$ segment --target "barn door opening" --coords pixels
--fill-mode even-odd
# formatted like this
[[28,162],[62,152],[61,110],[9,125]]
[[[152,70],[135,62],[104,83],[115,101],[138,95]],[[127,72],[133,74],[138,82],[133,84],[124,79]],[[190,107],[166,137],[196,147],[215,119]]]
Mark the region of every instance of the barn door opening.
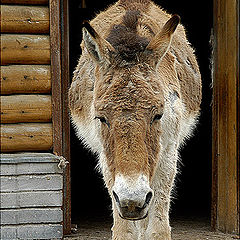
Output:
[[[197,217],[201,216],[210,222],[211,204],[211,99],[211,80],[210,61],[211,51],[209,43],[212,25],[212,3],[206,0],[195,2],[187,0],[182,1],[156,0],[154,2],[173,14],[180,14],[182,22],[186,28],[188,37],[196,51],[197,58],[199,63],[203,82],[203,98],[201,115],[199,119],[199,123],[194,135],[181,152],[182,163],[178,164],[180,172],[176,181],[176,189],[171,210],[171,217],[175,218],[180,216]],[[71,156],[72,160],[71,167],[72,193],[72,217],[73,223],[85,218],[95,218],[103,216],[111,217],[110,201],[107,191],[104,187],[100,174],[94,170],[97,162],[96,158],[84,148],[76,137],[72,128],[71,133]],[[81,24],[83,20],[90,20],[100,11],[104,10],[110,4],[116,2],[112,0],[95,1],[91,0],[83,1],[70,1],[69,5],[70,19],[69,29],[70,33],[70,73],[72,73],[77,64],[78,59],[81,53],[80,45],[81,41]],[[204,11],[204,18],[202,14]]]

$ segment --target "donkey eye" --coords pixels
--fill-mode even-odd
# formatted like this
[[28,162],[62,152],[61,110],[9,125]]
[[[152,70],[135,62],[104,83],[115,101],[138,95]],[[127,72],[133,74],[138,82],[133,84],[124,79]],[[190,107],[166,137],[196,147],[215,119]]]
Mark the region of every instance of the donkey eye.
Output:
[[107,124],[107,126],[110,126],[106,119],[104,117],[100,117],[96,116],[95,119],[99,119],[101,123]]
[[162,118],[163,114],[156,114],[154,117],[152,122],[160,120]]

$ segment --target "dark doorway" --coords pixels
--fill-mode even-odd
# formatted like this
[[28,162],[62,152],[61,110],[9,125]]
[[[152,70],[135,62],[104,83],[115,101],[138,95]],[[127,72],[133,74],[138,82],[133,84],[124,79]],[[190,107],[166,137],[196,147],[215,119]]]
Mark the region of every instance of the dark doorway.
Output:
[[[199,119],[199,123],[194,135],[187,143],[181,152],[182,164],[179,164],[180,173],[177,178],[175,193],[171,210],[172,217],[183,215],[206,217],[210,218],[211,204],[211,102],[211,80],[210,61],[211,51],[209,43],[212,25],[212,1],[205,0],[199,1],[181,0],[183,1],[169,0],[153,1],[172,14],[177,14],[181,16],[181,22],[185,26],[188,38],[190,42],[195,49],[202,76],[203,88],[203,98],[201,115]],[[103,181],[100,174],[94,169],[98,160],[88,150],[84,149],[72,130],[71,133],[71,169],[72,193],[72,220],[73,222],[83,218],[111,216],[111,203],[107,191],[104,187]],[[70,72],[72,73],[77,64],[78,59],[81,53],[80,45],[81,41],[81,24],[83,20],[90,20],[100,11],[104,10],[110,4],[116,2],[109,0],[96,1],[90,0],[85,0],[85,9],[80,0],[71,0],[69,3],[70,52]]]

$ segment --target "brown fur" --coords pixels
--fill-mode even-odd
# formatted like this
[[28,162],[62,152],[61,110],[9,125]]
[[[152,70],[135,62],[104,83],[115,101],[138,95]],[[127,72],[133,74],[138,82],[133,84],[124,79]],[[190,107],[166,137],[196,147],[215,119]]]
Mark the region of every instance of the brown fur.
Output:
[[[80,136],[91,149],[100,155],[100,163],[105,182],[111,196],[116,176],[119,175],[134,178],[140,174],[146,176],[155,192],[154,203],[151,208],[152,218],[142,222],[141,228],[147,230],[143,234],[147,240],[157,239],[165,240],[170,239],[170,229],[168,221],[168,213],[170,201],[170,196],[177,167],[178,149],[183,140],[188,137],[199,113],[201,100],[201,78],[194,52],[187,40],[183,26],[178,24],[180,18],[176,15],[171,17],[149,0],[120,0],[90,22],[85,24],[83,31],[84,42],[82,44],[83,52],[75,71],[73,80],[69,93],[69,104],[73,121]],[[113,239],[120,239],[129,240],[138,239],[133,231],[133,224],[125,222],[116,215],[116,203],[113,200],[115,223],[113,229]],[[134,209],[133,204],[130,209]]]

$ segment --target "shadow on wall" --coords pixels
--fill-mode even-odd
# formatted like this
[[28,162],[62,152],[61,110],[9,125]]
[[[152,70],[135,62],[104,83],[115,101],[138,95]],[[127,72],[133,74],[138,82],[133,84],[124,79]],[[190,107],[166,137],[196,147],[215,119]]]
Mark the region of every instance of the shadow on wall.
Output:
[[[153,1],[162,7],[172,14],[179,14],[181,17],[181,22],[186,28],[188,39],[195,49],[202,76],[203,88],[203,96],[201,117],[194,136],[187,144],[181,152],[181,157],[183,165],[179,163],[180,173],[177,178],[176,185],[176,192],[171,210],[172,216],[179,215],[194,214],[210,216],[211,192],[211,97],[212,93],[210,87],[211,82],[210,61],[210,49],[209,42],[212,25],[212,2],[207,0],[197,1],[181,0],[183,1],[167,0]],[[72,164],[71,168],[72,190],[72,216],[73,220],[88,217],[92,215],[96,217],[104,215],[110,216],[111,212],[111,206],[107,191],[104,187],[103,181],[100,175],[95,169],[97,160],[88,150],[84,149],[72,130],[71,133],[71,150]],[[78,59],[81,53],[80,45],[81,41],[81,24],[83,20],[92,19],[98,12],[103,10],[110,4],[116,1],[104,0],[100,1],[86,0],[86,8],[81,8],[81,4],[79,0],[69,1],[70,17],[70,72],[72,73],[77,64]]]

